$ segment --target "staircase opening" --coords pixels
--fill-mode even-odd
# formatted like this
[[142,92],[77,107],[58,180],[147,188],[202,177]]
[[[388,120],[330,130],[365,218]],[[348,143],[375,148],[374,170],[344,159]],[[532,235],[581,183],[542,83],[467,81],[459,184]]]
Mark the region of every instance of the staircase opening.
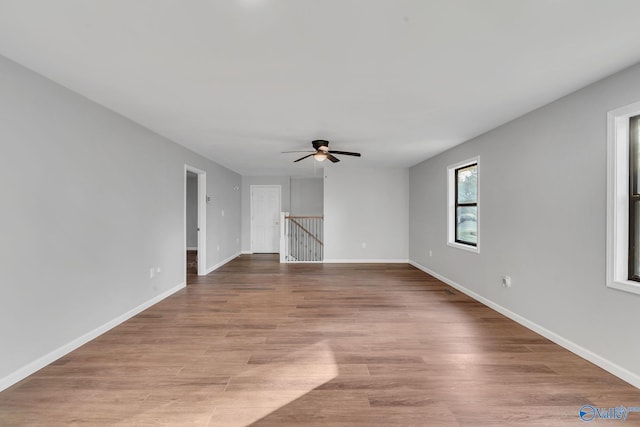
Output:
[[284,263],[307,262],[323,262],[324,251],[323,238],[323,216],[293,216],[286,212],[281,212],[281,218],[280,261]]

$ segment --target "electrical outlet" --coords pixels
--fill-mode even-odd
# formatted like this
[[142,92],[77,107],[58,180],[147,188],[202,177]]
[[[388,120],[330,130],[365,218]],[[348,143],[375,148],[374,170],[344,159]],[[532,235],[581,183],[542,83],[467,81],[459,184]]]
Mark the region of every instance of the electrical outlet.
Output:
[[502,279],[502,286],[505,288],[510,288],[512,285],[512,280],[510,276],[503,276]]
[[362,242],[362,246],[361,244],[362,249],[366,249],[367,245],[366,242]]
[[152,268],[150,268],[150,272],[149,275],[150,279],[154,278],[155,274],[155,270],[152,266]]
[[432,257],[433,255],[433,254],[432,250],[429,250],[429,257]]

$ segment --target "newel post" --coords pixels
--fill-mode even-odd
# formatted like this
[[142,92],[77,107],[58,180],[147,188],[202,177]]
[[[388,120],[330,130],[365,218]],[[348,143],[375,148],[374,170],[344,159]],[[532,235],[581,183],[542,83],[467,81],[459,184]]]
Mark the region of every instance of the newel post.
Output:
[[288,240],[286,234],[286,217],[288,217],[289,212],[280,212],[280,263],[285,263],[287,260],[288,250]]

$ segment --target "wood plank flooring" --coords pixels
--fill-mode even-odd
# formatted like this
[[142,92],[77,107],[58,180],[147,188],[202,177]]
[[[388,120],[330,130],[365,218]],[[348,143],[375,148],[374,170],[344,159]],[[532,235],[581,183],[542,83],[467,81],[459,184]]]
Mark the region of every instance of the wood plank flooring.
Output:
[[[565,426],[585,424],[577,417],[580,406],[589,404],[601,407],[640,406],[640,391],[409,265],[316,264],[281,265],[273,255],[243,255],[206,277],[190,276],[191,285],[0,394],[0,426],[145,426],[354,426]],[[640,425],[640,413],[631,413],[624,425]],[[593,421],[592,425],[615,425],[620,421]]]
[[191,278],[195,277],[197,274],[197,251],[195,250],[187,250],[186,253],[186,265],[187,275],[190,279]]

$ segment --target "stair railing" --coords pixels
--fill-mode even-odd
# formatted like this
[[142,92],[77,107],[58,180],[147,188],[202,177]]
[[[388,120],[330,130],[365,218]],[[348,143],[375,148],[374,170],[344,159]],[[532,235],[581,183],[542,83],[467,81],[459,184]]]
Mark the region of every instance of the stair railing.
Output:
[[281,241],[280,262],[323,262],[323,216],[294,216],[282,211],[281,216]]

